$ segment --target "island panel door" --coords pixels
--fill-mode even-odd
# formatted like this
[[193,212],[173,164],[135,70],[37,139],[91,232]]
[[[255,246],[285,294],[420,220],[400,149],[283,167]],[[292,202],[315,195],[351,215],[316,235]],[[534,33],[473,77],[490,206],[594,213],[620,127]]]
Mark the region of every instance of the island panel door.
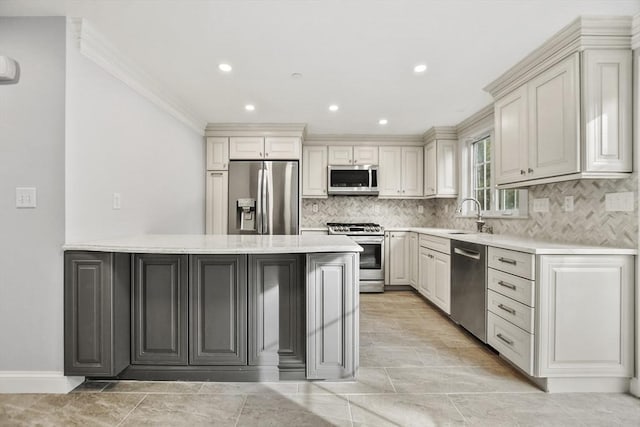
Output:
[[191,255],[189,287],[190,291],[190,355],[189,360],[191,365],[247,365],[247,277],[246,273],[247,259],[246,255]]
[[134,301],[133,353],[132,364],[174,365],[186,365],[188,361],[187,356],[187,274],[187,255],[143,254],[135,254]]
[[269,254],[267,255],[250,255],[249,263],[249,364],[279,366],[283,368],[303,368],[305,364],[304,336],[305,332],[304,317],[304,279],[302,275],[304,255],[282,254]]

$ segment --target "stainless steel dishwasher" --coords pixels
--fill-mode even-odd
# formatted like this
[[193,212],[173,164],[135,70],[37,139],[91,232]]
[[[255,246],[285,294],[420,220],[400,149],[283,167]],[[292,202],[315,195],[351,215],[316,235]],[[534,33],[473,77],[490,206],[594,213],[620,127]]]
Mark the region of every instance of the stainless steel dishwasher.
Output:
[[459,241],[451,240],[452,265],[451,276],[451,318],[485,343],[487,339],[486,334],[487,328],[486,324],[487,302],[487,247],[483,245]]

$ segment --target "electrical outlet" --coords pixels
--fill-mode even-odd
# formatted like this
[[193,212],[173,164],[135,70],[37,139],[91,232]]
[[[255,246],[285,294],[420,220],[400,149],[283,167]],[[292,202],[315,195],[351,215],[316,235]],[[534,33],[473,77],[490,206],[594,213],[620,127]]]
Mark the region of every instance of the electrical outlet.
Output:
[[605,195],[605,205],[606,211],[613,212],[619,211],[630,212],[634,211],[634,197],[633,192],[621,192],[619,193],[609,193]]
[[112,208],[115,210],[117,210],[121,209],[121,194],[119,193],[113,193],[113,203]]
[[574,209],[574,197],[572,196],[565,196],[564,201],[564,208],[565,212],[572,212]]
[[315,204],[312,204],[312,211],[313,213],[317,213],[319,209],[317,203],[313,203]]
[[549,199],[547,198],[540,198],[538,199],[534,199],[533,202],[533,211],[536,212],[544,213],[549,212]]
[[16,208],[36,208],[37,204],[36,195],[36,187],[16,187]]
[[419,214],[425,213],[424,212],[424,207],[422,205],[418,205],[418,209],[417,209]]

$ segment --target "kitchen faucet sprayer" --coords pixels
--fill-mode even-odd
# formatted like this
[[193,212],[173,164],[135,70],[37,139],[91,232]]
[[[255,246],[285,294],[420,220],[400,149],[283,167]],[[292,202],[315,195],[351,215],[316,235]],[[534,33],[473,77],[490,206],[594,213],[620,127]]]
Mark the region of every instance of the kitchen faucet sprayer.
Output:
[[476,221],[477,227],[478,232],[482,232],[485,222],[482,218],[482,214],[481,205],[480,203],[477,199],[470,197],[466,198],[463,198],[458,207],[456,210],[457,213],[462,213],[462,205],[467,201],[472,201],[476,204],[477,210],[477,217]]

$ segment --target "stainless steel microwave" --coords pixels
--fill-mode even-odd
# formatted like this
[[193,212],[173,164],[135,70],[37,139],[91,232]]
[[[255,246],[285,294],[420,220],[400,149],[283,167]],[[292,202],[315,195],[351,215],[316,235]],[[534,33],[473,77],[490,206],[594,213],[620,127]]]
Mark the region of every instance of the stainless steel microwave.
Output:
[[328,166],[328,194],[339,195],[377,195],[379,191],[378,188],[378,165],[336,165],[334,166]]

